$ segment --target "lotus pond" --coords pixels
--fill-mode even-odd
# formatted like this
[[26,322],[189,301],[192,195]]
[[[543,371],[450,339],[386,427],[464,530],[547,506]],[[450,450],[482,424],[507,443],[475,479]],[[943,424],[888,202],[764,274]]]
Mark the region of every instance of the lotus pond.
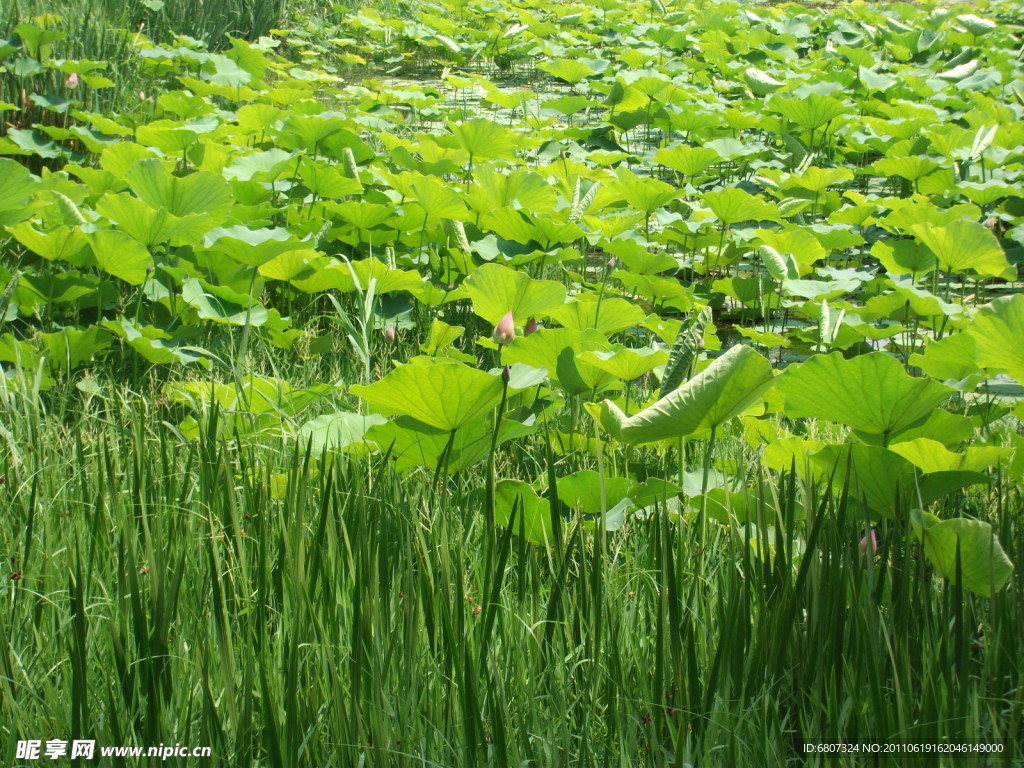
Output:
[[826,8],[725,2],[450,0],[359,7],[278,5],[264,33],[194,37],[167,29],[175,4],[155,1],[112,37],[118,56],[88,59],[67,7],[0,11],[0,171],[0,494],[5,512],[0,580],[0,755],[12,766],[19,739],[95,739],[99,745],[206,744],[222,766],[888,765],[883,755],[805,753],[806,743],[970,744],[974,751],[927,756],[927,765],[1020,765],[1024,740],[1024,591],[1013,567],[1024,557],[1024,300],[1019,272],[1024,243],[1024,6],[1017,2],[848,4]]

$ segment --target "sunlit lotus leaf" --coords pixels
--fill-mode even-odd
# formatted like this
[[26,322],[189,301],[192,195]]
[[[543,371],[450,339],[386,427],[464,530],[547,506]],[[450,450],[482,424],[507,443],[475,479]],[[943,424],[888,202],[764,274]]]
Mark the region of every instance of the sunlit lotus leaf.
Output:
[[532,279],[528,274],[498,264],[485,264],[472,272],[465,282],[465,286],[473,303],[475,313],[492,324],[496,324],[507,312],[512,311],[516,325],[523,325],[532,317],[545,316],[565,301],[565,288],[560,282]]
[[680,195],[680,190],[666,183],[650,178],[640,177],[623,167],[617,170],[618,182],[612,185],[613,190],[624,199],[632,207],[644,213],[649,214],[666,205]]
[[335,263],[320,267],[310,277],[293,280],[292,284],[301,290],[310,293],[331,290],[338,290],[342,292],[367,291],[371,279],[375,280],[375,293],[382,294],[405,290],[411,290],[425,284],[423,278],[417,271],[396,269],[375,258],[370,258],[346,263]]
[[925,275],[934,270],[938,263],[936,258],[930,250],[920,243],[910,240],[896,240],[879,240],[872,245],[871,253],[882,265],[890,275],[910,275],[914,276]]
[[348,200],[343,202],[330,204],[330,210],[339,216],[343,221],[360,230],[367,230],[380,225],[396,215],[396,209],[392,206],[372,203],[361,200]]
[[105,321],[100,325],[121,338],[147,361],[157,364],[165,364],[180,363],[186,365],[195,363],[209,370],[211,354],[204,349],[190,345],[185,340],[153,326],[140,326],[124,318],[119,320]]
[[133,285],[138,285],[144,282],[147,276],[147,268],[153,267],[153,259],[146,247],[126,234],[118,231],[100,230],[88,236],[97,263],[104,271]]
[[552,61],[541,63],[536,67],[567,83],[575,84],[597,73],[578,59],[557,59]]
[[299,444],[303,449],[308,445],[315,456],[331,450],[343,450],[352,446],[364,443],[364,437],[367,430],[373,426],[386,423],[388,419],[376,414],[366,415],[343,411],[320,416],[307,422],[300,427],[298,438]]
[[31,211],[26,209],[25,204],[33,193],[36,182],[26,168],[17,162],[4,158],[0,158],[0,227],[20,221],[31,215]]
[[[910,462],[882,447],[857,443],[826,445],[809,458],[811,466],[817,478],[832,478],[833,487],[838,491],[847,487],[852,502],[865,504],[875,515],[891,517],[894,509],[910,499],[914,486],[915,471]],[[800,469],[800,458],[796,463]]]
[[502,362],[508,364],[520,363],[539,369],[545,369],[552,380],[570,394],[581,394],[609,388],[616,380],[610,373],[576,359],[580,353],[596,350],[610,350],[612,346],[601,332],[595,330],[577,331],[564,328],[544,328],[524,337],[518,337],[502,351]]
[[80,267],[90,263],[89,254],[85,252],[89,244],[88,236],[77,226],[61,226],[46,232],[40,232],[33,227],[31,222],[22,222],[16,225],[8,225],[8,232],[22,245],[43,258],[52,261],[65,261]]
[[807,417],[837,421],[859,431],[886,436],[900,431],[928,417],[930,413],[953,394],[953,389],[932,380],[910,376],[897,360],[883,353],[873,353],[845,359],[839,352],[827,355],[817,355],[798,365],[788,368],[778,384],[778,389],[785,397],[785,414],[793,418]]
[[[464,150],[474,159],[512,158],[521,143],[521,138],[513,131],[506,127],[485,118],[477,118],[456,124],[449,124],[454,146]],[[437,141],[442,146],[449,146],[444,136]]]
[[144,147],[153,147],[167,154],[180,155],[198,141],[198,133],[185,127],[177,121],[161,120],[139,126],[135,133],[136,142]]
[[710,366],[652,405],[631,417],[626,417],[614,403],[608,400],[587,406],[588,410],[611,435],[626,443],[638,444],[682,437],[702,430],[716,428],[749,407],[774,382],[770,363],[751,348],[743,345],[736,345],[714,361]]
[[320,198],[333,199],[360,194],[364,188],[359,182],[346,176],[340,167],[320,162],[308,161],[301,164],[300,176],[305,186]]
[[606,511],[626,498],[633,483],[628,478],[609,476],[601,477],[595,470],[581,470],[557,479],[557,494],[560,501],[568,507],[578,509],[588,514],[600,514],[602,510],[602,485],[604,493],[604,510]]
[[208,214],[217,225],[223,220],[232,203],[231,189],[225,178],[211,172],[199,171],[184,177],[174,177],[160,160],[153,158],[138,161],[126,174],[126,179],[139,197],[154,209],[163,208],[175,216],[182,217],[192,214]]
[[196,308],[200,317],[220,324],[257,327],[266,323],[269,317],[267,309],[257,302],[224,286],[216,286],[192,277],[183,284],[181,295],[185,302]]
[[[553,540],[553,533],[549,501],[539,496],[528,483],[517,480],[505,479],[498,482],[495,487],[495,524],[502,529],[513,522],[513,532],[518,535],[522,532],[523,537],[529,542],[539,546],[544,546]],[[513,521],[513,510],[516,516]]]
[[175,216],[163,208],[155,209],[142,200],[127,193],[107,194],[96,203],[96,210],[112,222],[116,224],[121,231],[131,236],[147,247],[151,247],[168,242],[191,244],[200,239],[211,228],[211,220],[206,216],[199,214],[190,214],[184,217]]
[[1016,272],[1007,260],[1006,255],[995,236],[987,227],[975,221],[957,220],[943,226],[925,224],[915,225],[910,228],[911,233],[934,253],[943,271],[960,272],[971,270],[981,275],[1013,279]]
[[724,224],[731,225],[748,221],[778,220],[780,216],[778,208],[774,205],[741,189],[735,188],[726,188],[709,192],[704,195],[703,201]]
[[917,181],[938,168],[938,164],[926,157],[916,155],[881,159],[874,163],[875,172],[885,176],[895,176],[912,181]]
[[926,289],[914,285],[912,280],[908,277],[903,278],[895,277],[888,281],[892,287],[895,295],[905,299],[913,311],[918,314],[926,317],[937,316],[959,317],[963,315],[963,307],[959,304],[946,302]]
[[1024,303],[1024,295],[1018,293],[996,299],[977,313],[966,330],[975,341],[974,362],[980,367],[1007,374],[1019,383],[1024,383]]
[[459,196],[448,186],[434,178],[423,176],[417,176],[410,183],[412,195],[422,212],[426,223],[435,222],[442,218],[463,220],[467,212],[465,205]]
[[382,413],[405,415],[438,429],[449,431],[486,416],[501,400],[504,387],[500,377],[457,363],[433,362],[428,364],[416,364],[400,365],[385,377],[370,385],[355,385],[350,388],[351,392]]
[[230,227],[218,228],[208,231],[203,239],[203,245],[207,248],[222,252],[240,263],[255,267],[268,262],[286,251],[303,248],[304,244],[284,228],[270,228],[250,229],[242,225],[236,225]]
[[750,67],[744,71],[744,79],[751,91],[756,96],[766,96],[785,87],[785,83],[781,82],[777,80],[767,73],[755,67]]
[[976,341],[970,333],[955,333],[936,341],[928,343],[923,352],[911,354],[910,364],[916,366],[933,378],[945,381],[963,381],[979,372],[979,367],[975,361],[976,351]]
[[816,131],[824,127],[837,118],[849,113],[851,110],[842,102],[832,97],[814,93],[803,98],[774,96],[770,102],[770,108],[782,114],[803,129]]
[[579,361],[603,370],[624,381],[632,381],[648,373],[656,367],[665,364],[669,357],[668,352],[663,349],[655,347],[650,347],[639,349],[628,348],[617,345],[614,350],[592,350],[581,353],[576,357]]
[[111,345],[111,336],[99,326],[90,326],[82,330],[69,327],[56,332],[40,334],[47,352],[48,363],[51,371],[70,371],[91,360],[95,354]]
[[578,331],[595,329],[606,335],[639,325],[644,320],[646,315],[640,307],[626,299],[618,298],[605,298],[600,301],[580,298],[575,298],[550,310],[549,315],[554,321],[567,328]]
[[675,147],[661,149],[656,152],[654,158],[655,162],[659,163],[686,176],[695,176],[701,173],[714,163],[718,162],[722,159],[714,149],[706,147],[695,147],[680,145]]
[[434,317],[432,321],[430,330],[427,341],[420,347],[421,351],[431,355],[437,354],[438,352],[451,344],[461,336],[464,331],[464,327],[450,325]]
[[282,126],[279,135],[279,141],[284,148],[292,149],[297,148],[306,150],[315,154],[322,151],[324,142],[333,135],[344,129],[346,124],[344,120],[335,116],[307,115],[291,114]]
[[261,276],[272,280],[291,281],[306,275],[322,263],[328,261],[328,257],[312,249],[305,249],[287,250],[259,266],[258,271]]
[[891,446],[890,450],[906,459],[925,473],[956,471],[971,472],[982,472],[1007,457],[1012,449],[1007,447],[989,446],[969,446],[963,454],[949,450],[941,442],[924,438],[917,438],[912,440],[902,441]]
[[557,202],[557,196],[553,187],[540,175],[531,171],[517,171],[506,175],[490,165],[484,165],[474,170],[473,176],[476,183],[465,194],[465,199],[473,209],[481,213],[487,213],[496,209],[506,207],[520,207],[534,214],[543,214],[553,210]]
[[[934,514],[915,510],[911,515],[915,532],[923,542],[926,556],[939,573],[951,583],[957,583],[958,574],[964,588],[985,597],[990,597],[1004,586],[1012,573],[1014,565],[1001,546],[990,524],[984,521],[965,518],[942,520]],[[959,558],[959,573],[957,564]]]

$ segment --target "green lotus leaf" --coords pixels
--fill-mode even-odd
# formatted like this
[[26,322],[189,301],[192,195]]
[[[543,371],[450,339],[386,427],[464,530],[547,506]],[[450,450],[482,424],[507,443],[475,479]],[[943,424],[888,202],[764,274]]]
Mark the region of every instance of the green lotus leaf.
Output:
[[25,167],[15,161],[0,157],[0,228],[23,220],[31,215],[31,211],[26,209],[26,203],[34,191],[36,181]]
[[257,267],[290,250],[300,249],[306,246],[287,230],[282,228],[270,228],[250,229],[242,224],[209,230],[202,239],[205,248],[223,253],[241,264]]
[[102,270],[133,285],[140,285],[146,280],[148,268],[153,267],[153,259],[146,247],[128,235],[118,231],[102,230],[93,233],[88,236],[96,262]]
[[566,59],[562,58],[539,64],[537,68],[569,84],[576,84],[597,73],[578,59]]
[[554,540],[549,502],[537,494],[529,484],[522,481],[506,479],[498,482],[495,487],[495,523],[501,527],[507,527],[512,519],[513,510],[515,510],[515,518],[512,531],[518,535],[521,531],[524,538],[531,543],[543,547]]
[[162,208],[178,218],[193,214],[207,214],[218,224],[223,220],[232,203],[231,189],[225,178],[211,172],[199,171],[184,177],[174,177],[160,160],[154,158],[139,160],[124,176],[137,195],[154,209]]
[[320,198],[333,199],[359,194],[364,190],[361,183],[346,176],[340,167],[321,162],[307,161],[301,165],[300,175],[305,186]]
[[838,118],[852,111],[842,102],[832,97],[815,93],[811,93],[804,98],[773,96],[770,102],[770,108],[782,114],[803,129],[809,131],[817,131]]
[[[855,443],[838,445],[826,445],[810,457],[810,464],[817,477],[832,479],[833,487],[838,491],[848,487],[851,501],[865,504],[874,514],[892,518],[894,510],[910,500],[915,478],[914,467],[910,462],[882,447]],[[796,466],[801,469],[799,457]]]
[[196,308],[200,317],[220,324],[258,327],[264,325],[270,317],[267,309],[258,302],[250,301],[248,297],[223,286],[217,286],[192,277],[183,283],[181,295],[185,302]]
[[395,269],[376,258],[369,258],[347,263],[335,263],[320,267],[310,277],[292,280],[292,284],[304,292],[311,293],[329,290],[338,290],[345,293],[367,290],[371,279],[375,281],[375,293],[381,295],[397,291],[407,290],[411,291],[426,284],[418,271]]
[[[979,372],[979,367],[975,361],[976,345],[974,337],[966,333],[954,333],[939,340],[928,343],[923,352],[911,354],[910,364],[916,366],[929,376],[936,379],[946,381],[963,381]],[[969,385],[973,390],[973,382]]]
[[913,527],[919,539],[923,541],[925,553],[931,563],[945,579],[955,584],[958,575],[957,560],[959,551],[959,574],[964,588],[985,597],[990,597],[1004,586],[1012,573],[1014,565],[1001,546],[990,524],[984,521],[962,518],[942,520],[934,514],[915,510],[912,514]]
[[631,417],[626,417],[616,405],[608,400],[588,406],[588,411],[616,438],[631,445],[682,437],[699,431],[718,427],[750,406],[774,382],[770,363],[751,348],[743,345],[736,345],[714,361],[710,366],[652,405]]
[[713,164],[718,162],[722,159],[713,148],[703,147],[692,147],[684,145],[661,149],[656,152],[654,158],[655,162],[659,163],[686,176],[695,176],[701,173]]
[[1024,346],[1021,342],[1024,337],[1024,294],[1016,294],[997,299],[979,310],[966,330],[975,341],[974,361],[979,367],[1005,373],[1020,383],[1024,384]]
[[512,311],[516,325],[523,325],[531,318],[545,315],[565,302],[565,287],[559,282],[534,279],[524,272],[514,270],[498,264],[485,264],[472,272],[464,284],[472,302],[475,313],[494,325],[508,312]]
[[924,438],[918,438],[902,442],[891,446],[890,450],[906,459],[925,473],[958,471],[969,472],[982,472],[1006,457],[1012,449],[994,446],[972,446],[967,448],[964,454],[959,454],[949,450],[941,442]]
[[915,225],[910,228],[911,233],[934,253],[942,269],[951,272],[964,272],[970,269],[981,275],[1015,279],[1016,271],[1009,263],[1003,250],[994,234],[982,224],[974,221],[958,220],[942,226],[923,224]]
[[166,364],[179,363],[187,365],[195,363],[206,369],[210,368],[212,354],[204,349],[186,344],[183,336],[177,336],[152,326],[141,326],[121,317],[119,320],[104,321],[101,325],[122,339],[149,362],[157,364]]
[[370,385],[353,385],[349,391],[383,413],[405,415],[438,429],[450,431],[482,418],[500,403],[504,387],[500,377],[458,363],[432,362],[428,364],[400,365],[385,377]]
[[731,225],[748,221],[778,220],[780,216],[778,208],[774,205],[741,189],[735,188],[727,188],[705,193],[703,201],[724,224]]
[[546,328],[537,331],[527,337],[518,337],[502,351],[502,362],[506,364],[520,363],[539,369],[545,369],[552,380],[570,394],[583,394],[606,389],[617,383],[614,377],[605,371],[578,360],[578,355],[586,351],[611,349],[611,345],[603,334],[595,330],[576,331],[564,328]]
[[646,215],[650,214],[674,200],[681,194],[679,190],[669,184],[651,178],[639,177],[624,167],[620,167],[617,171],[618,182],[612,185],[612,189],[627,202],[630,206]]
[[299,445],[304,448],[309,444],[314,455],[320,455],[329,450],[342,450],[363,443],[366,432],[373,426],[386,423],[388,419],[376,414],[366,415],[343,411],[320,416],[307,422],[300,427],[298,437]]
[[560,501],[568,507],[577,508],[587,514],[598,514],[602,513],[601,488],[604,487],[604,510],[606,511],[618,504],[627,496],[633,484],[628,478],[607,476],[602,478],[595,470],[580,470],[569,475],[558,478],[556,482],[557,494]]
[[660,348],[652,347],[636,349],[618,346],[613,350],[591,350],[580,353],[577,357],[579,361],[603,370],[624,381],[632,381],[648,373],[656,367],[665,364],[669,357],[668,352]]
[[453,138],[441,137],[437,142],[442,146],[453,145],[466,151],[472,159],[513,158],[522,141],[521,137],[512,130],[485,118],[477,118],[458,123],[448,124]]
[[910,240],[879,240],[871,246],[871,253],[882,265],[890,275],[911,275],[915,277],[921,275],[926,275],[935,269],[938,263],[933,253],[921,244]]
[[[41,257],[50,261],[64,261],[77,266],[91,265],[92,261],[88,252],[89,238],[78,226],[60,226],[46,232],[37,231],[30,222],[24,221],[18,224],[8,226],[8,232],[21,244]],[[0,213],[0,219],[4,214]]]
[[511,173],[502,173],[490,165],[484,165],[474,170],[473,176],[475,183],[465,194],[465,199],[473,209],[481,213],[486,213],[501,208],[518,206],[532,213],[541,214],[553,211],[557,203],[557,196],[553,187],[540,175],[531,171],[518,171]]
[[899,432],[928,417],[930,413],[953,394],[953,389],[934,381],[910,376],[897,360],[883,353],[878,352],[847,359],[838,353],[816,356],[786,370],[777,387],[785,398],[784,413],[791,418],[809,417],[839,422],[859,431],[886,436]]
[[594,329],[604,334],[609,335],[639,325],[645,318],[645,314],[639,306],[625,299],[619,298],[606,298],[600,301],[584,298],[575,298],[550,310],[548,314],[554,321],[571,330],[580,331]]
[[211,220],[206,216],[194,213],[184,217],[178,217],[161,208],[156,210],[142,200],[127,193],[106,195],[97,202],[95,210],[117,225],[119,229],[148,247],[170,242],[190,244],[200,239],[211,228]]
[[41,334],[41,338],[47,351],[48,363],[51,371],[70,371],[91,360],[95,354],[111,345],[111,336],[99,326],[90,326],[83,330],[72,328],[65,328],[57,332]]

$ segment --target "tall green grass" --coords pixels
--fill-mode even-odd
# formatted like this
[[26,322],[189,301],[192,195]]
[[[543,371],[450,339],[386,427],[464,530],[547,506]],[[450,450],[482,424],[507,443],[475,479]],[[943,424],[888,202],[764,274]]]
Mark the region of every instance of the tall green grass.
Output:
[[[713,766],[902,764],[802,756],[803,742],[971,740],[1005,745],[999,759],[935,758],[920,765],[1019,765],[1023,736],[1020,626],[1024,626],[1024,597],[1016,583],[987,601],[935,579],[896,525],[886,531],[881,555],[867,558],[857,548],[862,526],[844,497],[805,487],[790,475],[764,478],[760,525],[711,526],[707,547],[697,548],[699,532],[662,509],[615,532],[594,532],[569,515],[556,542],[547,550],[522,543],[512,526],[492,533],[482,528],[482,475],[467,472],[436,487],[424,477],[400,477],[384,458],[316,461],[295,442],[216,440],[218,414],[211,414],[199,441],[183,441],[168,427],[182,416],[154,400],[102,384],[97,395],[69,387],[44,405],[26,380],[20,394],[4,389],[0,494],[8,523],[0,529],[0,550],[8,560],[0,581],[0,724],[0,760],[12,766],[17,739],[92,738],[102,745],[210,745],[217,766],[704,765]],[[1020,490],[1006,486],[985,499],[1011,558],[1024,560]],[[720,459],[736,447],[723,438]],[[514,457],[502,454],[498,472]]]

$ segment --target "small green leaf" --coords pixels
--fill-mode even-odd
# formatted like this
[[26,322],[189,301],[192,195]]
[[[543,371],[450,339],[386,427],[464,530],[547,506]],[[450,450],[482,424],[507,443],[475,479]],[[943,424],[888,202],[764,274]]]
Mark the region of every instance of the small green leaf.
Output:
[[483,417],[501,402],[503,387],[500,377],[457,363],[434,362],[427,364],[408,364],[397,367],[385,377],[370,385],[354,385],[349,391],[383,413],[407,415],[424,424],[443,430],[450,431]]
[[928,379],[915,378],[906,373],[897,360],[883,353],[877,352],[846,360],[841,354],[817,355],[798,365],[787,369],[777,387],[785,397],[785,414],[791,417],[808,417],[837,421],[860,431],[882,435],[892,435],[924,419],[938,406],[953,394],[954,389]]
[[1001,546],[990,524],[984,521],[962,518],[943,520],[928,512],[914,511],[911,516],[915,532],[923,542],[926,556],[940,574],[952,583],[956,583],[957,573],[957,559],[959,551],[959,570],[963,587],[984,597],[990,597],[1004,586],[1012,573],[1014,565]]

